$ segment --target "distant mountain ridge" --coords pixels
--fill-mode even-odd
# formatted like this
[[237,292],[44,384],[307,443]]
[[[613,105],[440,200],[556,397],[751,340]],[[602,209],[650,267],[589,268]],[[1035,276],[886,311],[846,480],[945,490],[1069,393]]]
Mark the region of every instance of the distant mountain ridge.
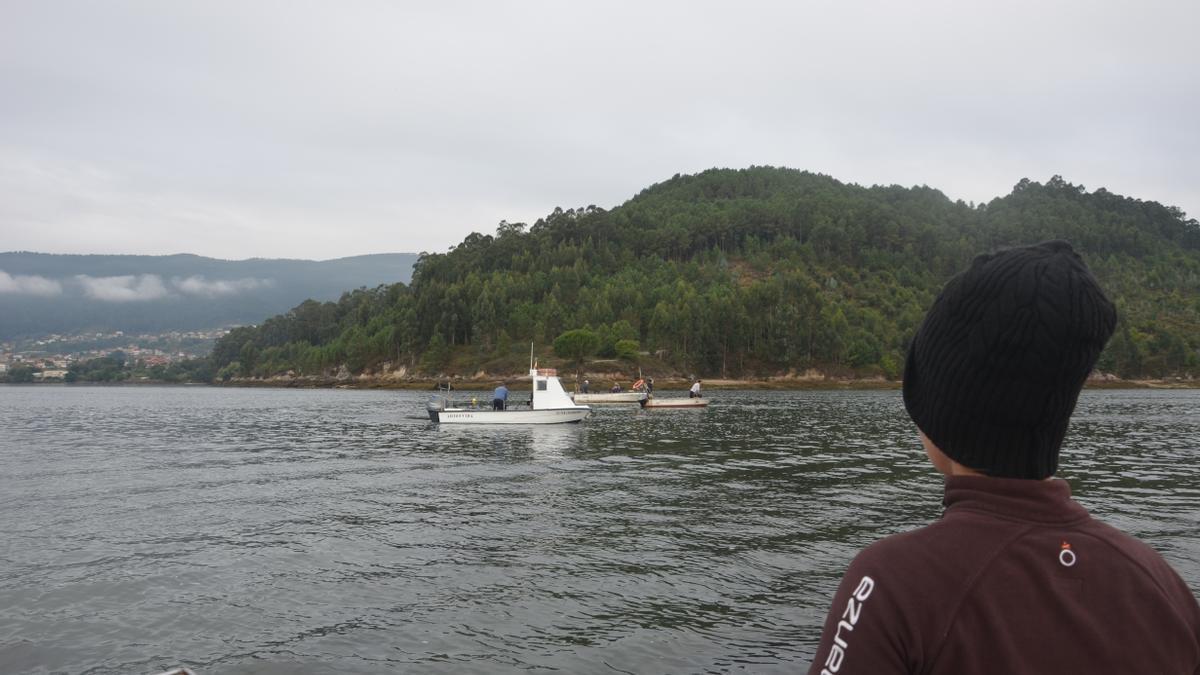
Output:
[[257,323],[309,299],[334,300],[350,289],[410,282],[417,253],[374,254],[320,261],[280,259],[223,260],[188,254],[158,256],[136,255],[74,255],[25,252],[4,252],[0,254],[0,340],[89,331],[163,332],[174,330],[196,330]]

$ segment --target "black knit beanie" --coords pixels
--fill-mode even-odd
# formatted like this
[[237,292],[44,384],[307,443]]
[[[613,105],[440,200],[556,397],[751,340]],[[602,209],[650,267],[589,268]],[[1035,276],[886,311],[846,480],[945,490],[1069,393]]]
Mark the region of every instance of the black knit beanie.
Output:
[[949,281],[933,304],[912,341],[904,369],[903,396],[906,409],[920,430],[949,457],[965,466],[995,477],[1043,479],[1056,473],[1059,449],[1081,389],[1115,327],[1117,312],[1079,256],[1066,241],[1054,241],[978,256],[969,268]]

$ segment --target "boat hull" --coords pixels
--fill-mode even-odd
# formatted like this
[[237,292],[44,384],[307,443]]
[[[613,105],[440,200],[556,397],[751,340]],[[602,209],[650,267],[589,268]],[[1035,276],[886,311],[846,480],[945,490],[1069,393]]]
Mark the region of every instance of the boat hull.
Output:
[[695,408],[702,408],[707,407],[709,403],[708,399],[702,398],[678,398],[656,399],[652,398],[645,402],[644,407],[648,409],[672,409]]
[[620,393],[575,393],[572,398],[576,404],[615,404],[638,403],[647,398],[647,394],[643,392],[624,392]]
[[443,410],[428,410],[430,418],[433,422],[441,424],[509,425],[532,424],[556,424],[580,422],[591,413],[588,407],[576,408],[521,410],[509,410],[503,411],[448,408]]

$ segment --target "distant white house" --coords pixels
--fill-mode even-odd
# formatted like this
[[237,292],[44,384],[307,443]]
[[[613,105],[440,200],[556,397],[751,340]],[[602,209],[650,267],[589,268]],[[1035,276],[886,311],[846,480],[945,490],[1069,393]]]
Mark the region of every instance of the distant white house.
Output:
[[68,371],[63,369],[49,369],[34,373],[33,375],[35,379],[40,379],[44,380],[57,379],[61,380],[65,378]]

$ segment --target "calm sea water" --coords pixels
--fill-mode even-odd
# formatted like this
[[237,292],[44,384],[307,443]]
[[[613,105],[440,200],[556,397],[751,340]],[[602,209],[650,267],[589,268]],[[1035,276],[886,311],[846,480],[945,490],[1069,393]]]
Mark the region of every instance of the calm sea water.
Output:
[[[147,673],[185,664],[204,674],[253,672],[594,673],[797,672],[811,660],[832,592],[853,553],[881,536],[919,526],[939,516],[941,482],[925,461],[897,392],[713,392],[713,407],[700,412],[605,408],[581,426],[515,428],[438,428],[423,418],[424,392],[48,386],[0,388],[0,672]],[[1196,592],[1200,585],[1200,391],[1085,392],[1076,415],[1061,471],[1092,513],[1147,541],[1164,554]]]

